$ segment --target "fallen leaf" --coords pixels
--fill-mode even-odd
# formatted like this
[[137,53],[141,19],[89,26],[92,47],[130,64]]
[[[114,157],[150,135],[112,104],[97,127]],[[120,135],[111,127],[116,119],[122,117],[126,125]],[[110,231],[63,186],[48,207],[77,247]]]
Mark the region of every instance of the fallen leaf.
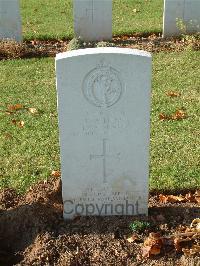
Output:
[[195,198],[194,194],[193,194],[190,192],[186,194],[185,197],[187,201],[191,202],[195,202],[196,201]]
[[175,114],[173,116],[172,114],[172,118],[171,116],[172,120],[179,120],[187,118],[186,117],[186,113],[182,110],[177,110]]
[[23,128],[25,123],[24,121],[21,121],[14,119],[12,121],[13,124],[21,128]]
[[185,198],[184,197],[180,195],[181,196],[168,195],[164,196],[166,195],[160,194],[159,197],[159,201],[163,203],[168,203],[166,202],[173,203],[181,202],[185,201]]
[[164,120],[169,120],[171,118],[169,116],[163,113],[160,113],[159,115],[159,119],[163,121]]
[[180,241],[181,243],[180,238],[176,237],[174,240],[174,246],[177,252],[180,252],[182,249],[180,243]]
[[190,249],[186,248],[182,248],[182,250],[185,256],[189,256],[197,254],[200,254],[200,246],[198,245],[193,245]]
[[142,253],[143,257],[149,257],[151,255],[156,255],[160,254],[162,246],[163,246],[163,241],[161,235],[158,233],[150,233],[148,238],[144,241],[144,247],[142,249]]
[[59,171],[52,171],[51,175],[55,177],[60,177],[61,176],[61,172]]
[[19,120],[18,125],[20,128],[24,127],[25,122],[24,121],[20,121]]
[[187,117],[186,113],[182,110],[178,110],[173,114],[169,115],[163,114],[165,113],[161,113],[159,114],[159,118],[161,121],[168,120],[181,120],[187,118]]
[[21,104],[17,104],[13,105],[8,105],[7,108],[9,111],[16,111],[24,108],[25,107]]
[[197,190],[195,193],[195,199],[198,204],[200,204],[200,190]]
[[180,95],[180,93],[172,91],[168,91],[166,94],[167,96],[174,97],[179,97]]
[[28,108],[28,111],[33,114],[37,113],[37,109],[35,108]]
[[194,228],[196,230],[194,231],[200,232],[200,218],[197,218],[193,220],[190,226],[190,228]]
[[134,242],[134,241],[139,239],[137,235],[135,234],[134,233],[131,237],[127,238],[127,241],[130,243]]
[[10,115],[14,113],[10,111],[5,111],[5,114]]

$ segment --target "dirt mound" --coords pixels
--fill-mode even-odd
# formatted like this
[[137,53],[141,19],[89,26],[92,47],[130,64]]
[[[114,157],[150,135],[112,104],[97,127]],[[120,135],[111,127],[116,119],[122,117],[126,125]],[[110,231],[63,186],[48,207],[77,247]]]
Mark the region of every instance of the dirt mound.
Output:
[[[158,200],[158,196],[152,196],[149,201],[149,217],[120,217],[77,217],[72,221],[65,222],[62,217],[62,208],[61,185],[59,179],[53,178],[48,181],[42,182],[32,187],[25,195],[20,197],[11,189],[6,189],[0,192],[0,265],[90,265],[200,265],[200,256],[187,257],[176,253],[174,249],[168,252],[156,256],[151,259],[141,259],[140,255],[141,251],[141,246],[145,237],[151,232],[159,230],[162,234],[171,234],[175,232],[180,225],[188,226],[193,219],[200,216],[200,210],[197,204],[193,203],[170,204],[161,204]],[[151,226],[140,234],[140,239],[138,243],[128,243],[127,238],[131,233],[129,226],[132,221],[137,218],[150,221]]]

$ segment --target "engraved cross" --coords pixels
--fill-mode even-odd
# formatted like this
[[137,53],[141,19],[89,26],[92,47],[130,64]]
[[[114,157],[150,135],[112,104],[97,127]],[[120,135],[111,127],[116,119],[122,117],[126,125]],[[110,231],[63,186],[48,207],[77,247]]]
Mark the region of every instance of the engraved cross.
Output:
[[[106,144],[107,139],[103,139],[103,153],[99,155],[90,155],[90,160],[98,158],[102,158],[103,164],[103,183],[106,183],[107,181],[107,179],[106,179],[108,175],[107,176],[107,172],[106,169],[107,171],[106,159],[107,157],[111,157],[115,158],[115,156],[109,155],[107,155]],[[120,154],[120,153],[118,153],[117,156],[118,159]]]

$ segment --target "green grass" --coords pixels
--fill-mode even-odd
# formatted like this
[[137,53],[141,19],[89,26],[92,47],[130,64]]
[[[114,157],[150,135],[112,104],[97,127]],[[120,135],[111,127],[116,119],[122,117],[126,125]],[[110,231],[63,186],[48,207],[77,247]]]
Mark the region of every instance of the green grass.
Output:
[[[38,114],[31,114],[25,110],[19,111],[13,115],[9,115],[4,112],[0,112],[0,152],[1,156],[0,160],[0,187],[12,187],[17,188],[19,192],[25,191],[30,185],[38,180],[45,179],[49,177],[52,170],[56,170],[60,168],[59,154],[55,80],[54,63],[54,59],[50,58],[43,59],[34,59],[3,61],[0,62],[1,72],[0,80],[1,86],[1,91],[0,110],[5,110],[8,104],[22,104],[28,107],[33,107],[40,111]],[[185,51],[178,53],[162,53],[153,55],[153,78],[151,124],[151,153],[150,176],[150,188],[159,190],[166,189],[177,189],[192,188],[200,186],[199,150],[200,144],[199,134],[200,129],[199,112],[199,106],[200,86],[199,81],[200,71],[199,66],[200,52]],[[169,114],[179,109],[184,109],[188,115],[188,119],[177,121],[159,121],[159,114],[162,112]],[[168,91],[176,91],[181,93],[181,96],[177,98],[171,98],[164,94]],[[19,128],[10,121],[14,119],[24,120],[25,124],[24,128]]]
[[[200,186],[200,136],[200,111],[199,107],[200,99],[200,82],[199,78],[200,74],[199,62],[200,58],[200,52],[192,52],[188,51],[179,53],[170,53],[166,54],[162,53],[155,55],[154,60],[153,91],[152,103],[151,124],[151,188],[158,189],[167,188],[171,189],[188,188]],[[187,114],[189,118],[178,121],[159,121],[158,118],[159,113],[165,113],[170,114],[180,109],[184,110]],[[177,98],[171,98],[165,94],[168,91],[173,91],[180,92],[181,96]]]
[[[0,163],[1,167],[0,174],[1,175],[0,182],[1,186],[15,187],[20,191],[24,191],[29,185],[37,180],[46,178],[50,175],[51,171],[59,168],[58,128],[57,123],[56,103],[55,76],[53,59],[33,59],[29,60],[16,60],[0,62],[1,68],[1,75],[0,79],[1,87],[1,92],[0,109],[4,110],[8,104],[22,104],[28,107],[38,108],[39,114],[32,114],[25,110],[19,111],[14,115],[8,115],[1,112],[0,117],[1,121],[0,132],[0,149],[1,159]],[[20,128],[12,123],[12,119],[18,119],[25,122],[24,128]],[[6,135],[11,136],[10,139]]]
[[[25,0],[21,0],[21,11],[23,26],[23,35],[24,39],[53,39],[72,38],[74,34],[73,27],[72,0]],[[163,0],[113,0],[113,35],[128,34],[138,32],[146,33],[153,32],[161,32],[162,26]],[[134,12],[135,8],[137,12]]]

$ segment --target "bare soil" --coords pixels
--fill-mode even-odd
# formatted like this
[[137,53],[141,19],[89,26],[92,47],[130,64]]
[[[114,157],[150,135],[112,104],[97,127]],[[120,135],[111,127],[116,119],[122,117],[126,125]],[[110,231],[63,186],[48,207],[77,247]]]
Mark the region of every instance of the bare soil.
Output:
[[[172,38],[164,39],[158,34],[145,35],[137,34],[132,35],[114,36],[111,43],[104,43],[104,45],[109,46],[114,46],[119,47],[140,49],[155,53],[164,51],[165,52],[182,51],[188,48],[194,50],[200,50],[200,35],[192,36],[185,36],[178,38]],[[47,57],[54,57],[58,53],[67,51],[69,49],[69,45],[70,40],[37,40],[25,41],[20,44],[12,41],[8,41],[0,41],[0,60],[3,60],[17,58]],[[96,47],[97,43],[85,43],[81,48],[92,47]]]
[[[152,232],[158,232],[165,236],[173,234],[179,230],[180,226],[189,226],[192,220],[200,216],[200,209],[198,204],[192,203],[170,203],[164,204],[159,202],[157,194],[149,197],[149,217],[124,217],[120,216],[110,217],[77,217],[71,221],[64,221],[62,217],[62,206],[61,183],[59,178],[50,178],[49,181],[41,182],[33,186],[25,195],[21,196],[17,195],[15,191],[11,189],[5,189],[0,192],[0,265],[6,266],[13,265],[103,265],[176,265],[192,265],[196,266],[200,265],[200,254],[191,257],[187,257],[181,253],[177,253],[174,248],[167,250],[163,250],[161,254],[144,259],[141,255],[141,248],[146,237]],[[150,222],[150,227],[143,232],[140,232],[138,241],[130,243],[126,240],[132,233],[128,225],[136,219]]]

